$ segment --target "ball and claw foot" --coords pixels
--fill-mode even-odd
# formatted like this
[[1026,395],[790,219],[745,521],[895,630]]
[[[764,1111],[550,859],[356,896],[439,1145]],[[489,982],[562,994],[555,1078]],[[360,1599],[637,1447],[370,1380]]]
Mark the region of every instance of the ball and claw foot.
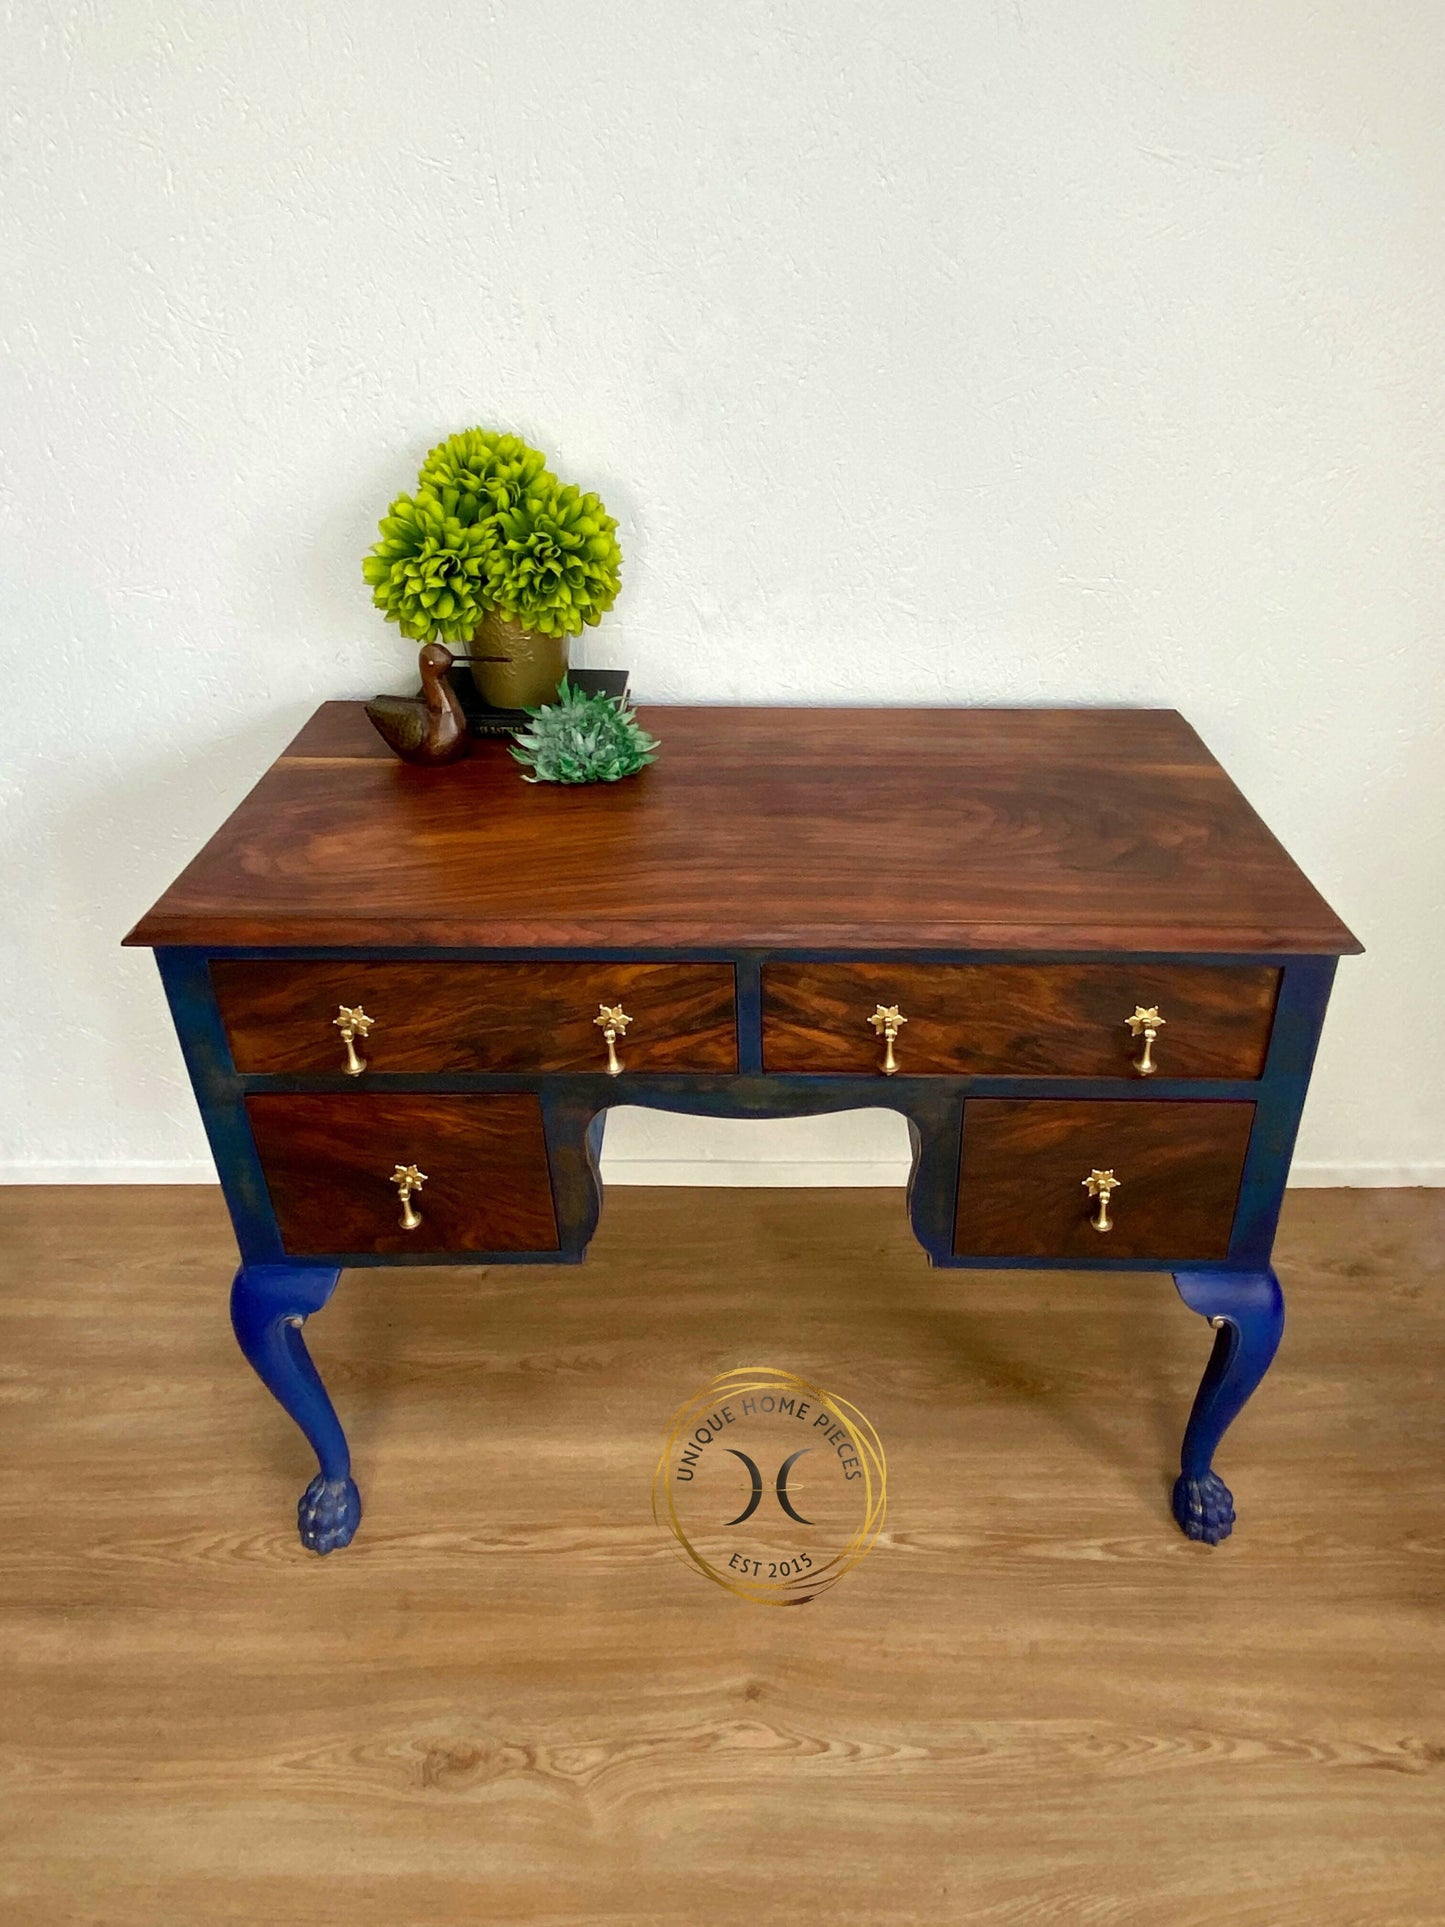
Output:
[[1200,1480],[1178,1477],[1173,1489],[1172,1508],[1177,1523],[1188,1538],[1215,1546],[1230,1535],[1236,1518],[1231,1493],[1212,1468]]
[[310,1482],[298,1503],[298,1525],[302,1544],[308,1549],[323,1555],[350,1544],[362,1517],[359,1489],[351,1478],[328,1480],[318,1473]]

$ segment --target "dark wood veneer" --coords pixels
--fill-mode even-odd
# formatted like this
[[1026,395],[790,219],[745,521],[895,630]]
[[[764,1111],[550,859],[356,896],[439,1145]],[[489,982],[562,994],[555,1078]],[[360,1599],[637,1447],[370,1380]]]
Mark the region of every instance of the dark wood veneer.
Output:
[[777,948],[903,951],[925,948],[1230,954],[1345,953],[1357,945],[1180,716],[1171,711],[653,709],[642,717],[664,745],[657,765],[616,786],[527,786],[502,742],[479,742],[470,760],[439,771],[402,766],[378,739],[359,704],[326,704],[127,940],[157,946],[251,947]]
[[[292,1254],[385,1252],[411,1256],[432,1252],[553,1250],[558,1242],[539,1101],[530,1092],[469,1095],[356,1093],[260,1094],[247,1097],[246,1108],[286,1250]],[[411,1234],[400,1229],[397,1193],[388,1180],[396,1164],[417,1164],[428,1178],[415,1200],[423,1224]]]
[[[959,1255],[1217,1260],[1226,1258],[1255,1106],[1241,1102],[1143,1100],[969,1099],[965,1105],[954,1249]],[[1114,1229],[1101,1235],[1090,1225],[1092,1207],[1082,1183],[1094,1168],[1112,1168],[1121,1183],[1111,1202]]]
[[902,1073],[1131,1077],[1141,1046],[1124,1023],[1137,1004],[1161,1006],[1166,1021],[1154,1050],[1160,1073],[1171,1077],[1255,1079],[1263,1068],[1280,973],[1275,968],[1140,963],[935,965],[882,961],[865,963],[777,962],[762,970],[764,1065],[768,1071],[858,1074],[877,1068],[881,1048],[867,1019],[878,1003],[900,1006],[907,1020],[894,1047]]
[[600,1003],[623,1005],[632,1022],[618,1048],[627,1069],[652,1072],[732,1072],[738,1067],[733,966],[707,963],[477,962],[397,962],[359,959],[340,961],[215,961],[210,971],[238,1071],[276,1074],[342,1071],[345,1051],[333,1023],[340,1005],[362,1005],[375,1024],[362,1048],[370,1073],[602,1071],[607,1048],[595,1021]]

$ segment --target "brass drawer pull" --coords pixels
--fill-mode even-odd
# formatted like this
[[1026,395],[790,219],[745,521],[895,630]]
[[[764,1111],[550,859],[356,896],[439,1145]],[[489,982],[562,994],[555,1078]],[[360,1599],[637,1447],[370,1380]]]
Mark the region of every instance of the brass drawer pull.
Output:
[[397,1164],[390,1180],[396,1186],[401,1207],[400,1228],[409,1232],[418,1228],[422,1221],[420,1214],[413,1208],[411,1200],[414,1192],[418,1192],[428,1179],[414,1164],[407,1165]]
[[362,1007],[349,1007],[339,1006],[338,1016],[331,1021],[339,1029],[346,1051],[345,1073],[352,1076],[360,1076],[367,1069],[367,1060],[358,1054],[354,1040],[359,1037],[364,1043],[375,1020],[368,1016]]
[[1090,1198],[1097,1198],[1097,1208],[1091,1222],[1096,1232],[1107,1233],[1114,1226],[1108,1210],[1110,1193],[1122,1183],[1115,1175],[1112,1169],[1103,1170],[1095,1169],[1081,1182]]
[[610,1007],[600,1003],[598,1016],[593,1020],[594,1024],[603,1030],[608,1056],[607,1071],[610,1076],[618,1076],[625,1067],[617,1055],[616,1044],[618,1038],[624,1036],[632,1020],[621,1006]]
[[1125,1022],[1137,1040],[1142,1032],[1144,1039],[1144,1049],[1140,1057],[1134,1061],[1133,1067],[1142,1077],[1154,1074],[1157,1068],[1152,1056],[1153,1046],[1159,1029],[1165,1026],[1165,1022],[1157,1006],[1145,1007],[1136,1005],[1134,1012]]
[[896,1074],[898,1067],[894,1048],[900,1027],[908,1021],[897,1005],[886,1007],[879,1004],[868,1021],[874,1028],[876,1033],[885,1046],[884,1057],[879,1067],[881,1075],[890,1076]]

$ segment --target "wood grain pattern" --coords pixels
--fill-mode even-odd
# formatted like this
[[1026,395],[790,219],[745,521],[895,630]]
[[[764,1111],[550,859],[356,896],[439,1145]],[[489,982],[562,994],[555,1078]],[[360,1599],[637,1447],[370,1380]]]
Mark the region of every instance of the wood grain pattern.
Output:
[[882,960],[869,963],[775,962],[762,969],[764,1065],[769,1071],[867,1074],[879,1064],[880,1048],[868,1018],[878,1004],[899,1006],[908,1020],[894,1047],[902,1073],[1131,1077],[1141,1046],[1124,1023],[1137,1005],[1159,1005],[1167,1021],[1154,1050],[1161,1073],[1178,1077],[1254,1079],[1263,1069],[1280,974],[1274,968],[1144,964],[1022,964],[941,966]]
[[210,970],[237,1067],[245,1073],[341,1072],[345,1055],[332,1022],[340,1005],[362,1005],[375,1022],[363,1050],[370,1069],[380,1073],[543,1071],[602,1071],[606,1065],[606,1046],[595,1022],[600,1004],[622,1003],[632,1020],[620,1049],[627,1068],[652,1072],[733,1071],[737,1066],[734,970],[730,964],[397,962],[360,961],[215,961]]
[[[245,1103],[287,1252],[295,1255],[341,1253],[548,1250],[558,1245],[539,1102],[530,1092],[456,1096],[357,1092],[253,1095]],[[411,1234],[400,1229],[397,1193],[389,1181],[395,1166],[415,1163],[428,1180],[414,1202],[424,1222]]]
[[440,772],[397,765],[355,704],[327,704],[132,934],[130,943],[207,946],[734,947],[980,948],[1232,954],[1348,952],[1359,948],[1177,713],[1166,711],[1073,711],[653,709],[640,713],[664,747],[656,765],[618,786],[527,786],[501,742],[482,742],[468,761]]
[[[1255,1106],[1240,1102],[970,1099],[965,1103],[955,1248],[961,1254],[1100,1258],[1106,1252],[1121,1258],[1221,1259],[1226,1256]],[[1089,1223],[1092,1207],[1081,1182],[1096,1168],[1112,1168],[1121,1185],[1110,1205],[1115,1228],[1101,1235]]]
[[[1222,1466],[1248,1510],[1248,1530],[1213,1553],[1168,1526],[1169,1466],[1211,1336],[1159,1276],[931,1272],[910,1238],[899,1192],[613,1190],[587,1267],[349,1274],[307,1335],[351,1428],[368,1509],[354,1547],[323,1562],[303,1552],[276,1493],[303,1483],[309,1456],[236,1354],[224,1311],[234,1243],[213,1189],[0,1187],[0,1890],[7,1927],[238,1927],[797,1927],[821,1918],[871,1927],[1401,1927],[1438,1920],[1445,1873],[1445,1696],[1441,1636],[1445,1191],[1291,1192],[1277,1249],[1292,1316],[1270,1385],[1233,1430]],[[860,1403],[888,1449],[891,1500],[884,1541],[842,1585],[803,1612],[766,1611],[720,1593],[684,1569],[652,1526],[648,1481],[670,1412],[739,1355],[791,1366]]]

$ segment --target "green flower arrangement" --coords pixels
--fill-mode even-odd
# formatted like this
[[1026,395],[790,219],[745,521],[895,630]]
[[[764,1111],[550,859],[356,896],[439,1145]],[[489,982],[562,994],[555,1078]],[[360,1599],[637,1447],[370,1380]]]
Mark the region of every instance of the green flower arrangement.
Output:
[[514,435],[494,435],[477,427],[457,433],[430,451],[420,471],[417,487],[438,493],[455,488],[459,498],[458,516],[465,523],[489,520],[503,510],[513,508],[532,490],[556,488],[556,478],[547,470],[544,456]]
[[488,607],[486,595],[487,559],[494,539],[491,521],[465,523],[457,513],[460,503],[456,490],[448,489],[439,494],[420,489],[416,497],[398,496],[380,523],[380,539],[363,562],[363,575],[373,590],[373,602],[409,637],[418,641],[469,642]]
[[619,701],[601,694],[585,694],[575,689],[564,675],[556,703],[527,711],[532,720],[528,729],[516,732],[512,755],[530,771],[523,780],[572,784],[615,781],[636,773],[654,760],[660,743],[641,728],[634,713]]
[[597,496],[555,483],[525,496],[514,508],[500,511],[495,519],[495,539],[487,558],[487,592],[498,613],[525,629],[550,636],[574,636],[586,625],[595,625],[615,601],[620,587],[621,550],[615,538],[616,525]]
[[559,482],[541,453],[513,435],[474,428],[459,432],[433,448],[422,465],[414,494],[398,496],[380,525],[380,538],[362,564],[376,606],[412,640],[452,643],[470,641],[484,616],[493,613],[526,631],[565,639],[598,622],[620,593],[621,552],[615,533],[617,525],[597,496]]

